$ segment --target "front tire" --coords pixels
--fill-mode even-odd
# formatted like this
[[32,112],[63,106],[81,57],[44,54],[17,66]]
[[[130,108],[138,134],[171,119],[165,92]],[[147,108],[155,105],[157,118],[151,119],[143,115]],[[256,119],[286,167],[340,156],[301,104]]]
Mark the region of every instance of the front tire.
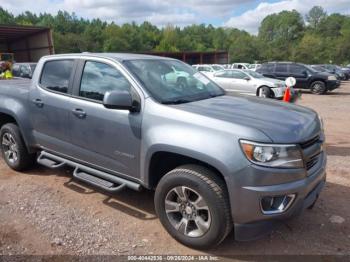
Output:
[[195,165],[186,165],[177,168],[169,172],[162,178],[157,187],[155,195],[155,205],[157,214],[161,222],[170,235],[178,241],[185,245],[193,248],[202,249],[215,246],[222,242],[230,232],[233,224],[231,216],[228,195],[225,184],[219,176],[207,168]]
[[321,95],[326,93],[327,91],[326,84],[324,82],[320,81],[316,81],[312,83],[311,84],[311,92],[314,94]]
[[3,126],[0,131],[0,143],[2,156],[9,167],[16,171],[22,171],[27,169],[33,166],[35,162],[35,154],[29,154],[28,152],[17,125],[10,123]]
[[263,86],[259,88],[257,94],[260,97],[267,98],[271,98],[272,94],[271,96],[271,91],[269,87],[267,86]]

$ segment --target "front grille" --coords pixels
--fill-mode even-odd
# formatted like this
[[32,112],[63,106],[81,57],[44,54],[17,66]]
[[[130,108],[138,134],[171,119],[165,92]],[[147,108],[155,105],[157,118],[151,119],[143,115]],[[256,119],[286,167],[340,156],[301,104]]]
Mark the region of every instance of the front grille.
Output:
[[301,148],[304,149],[309,147],[313,145],[318,142],[319,142],[320,138],[320,136],[318,135],[313,138],[307,141],[300,144]]
[[320,138],[320,135],[318,135],[313,138],[307,141],[300,144],[300,145],[303,150],[305,165],[306,169],[309,170],[317,164],[320,158],[320,155],[322,151],[322,142]]
[[309,170],[314,166],[316,165],[319,159],[319,154],[315,156],[314,156],[306,162],[306,166],[307,170]]

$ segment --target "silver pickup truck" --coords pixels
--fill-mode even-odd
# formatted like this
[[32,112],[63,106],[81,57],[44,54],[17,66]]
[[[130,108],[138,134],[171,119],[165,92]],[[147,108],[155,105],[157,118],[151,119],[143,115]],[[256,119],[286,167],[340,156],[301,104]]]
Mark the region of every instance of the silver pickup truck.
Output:
[[[169,233],[180,242],[191,247],[203,249],[219,244],[233,229],[236,240],[247,240],[257,238],[270,231],[275,224],[313,206],[325,183],[326,154],[323,150],[324,134],[321,120],[315,112],[303,107],[261,98],[238,96],[229,96],[217,85],[191,67],[177,60],[151,56],[128,54],[94,54],[93,53],[48,56],[41,59],[31,80],[5,80],[0,82],[0,136],[1,150],[5,161],[13,169],[19,171],[29,168],[36,162],[49,168],[74,167],[72,174],[76,179],[111,192],[118,192],[125,188],[155,190],[155,209],[161,222]],[[166,81],[175,69],[187,77],[177,81]]]

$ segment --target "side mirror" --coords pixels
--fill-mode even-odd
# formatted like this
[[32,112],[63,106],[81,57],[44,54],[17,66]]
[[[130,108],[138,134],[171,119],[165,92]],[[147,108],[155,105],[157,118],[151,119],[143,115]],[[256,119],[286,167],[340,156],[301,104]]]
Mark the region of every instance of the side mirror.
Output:
[[305,70],[301,73],[305,76],[309,75],[307,74],[309,73]]
[[134,109],[132,96],[130,92],[126,91],[118,90],[114,90],[116,91],[110,91],[105,93],[103,101],[104,108],[105,107],[109,109],[123,110],[127,110],[131,111]]
[[244,80],[248,81],[252,79],[251,78],[247,76],[243,78],[245,79]]

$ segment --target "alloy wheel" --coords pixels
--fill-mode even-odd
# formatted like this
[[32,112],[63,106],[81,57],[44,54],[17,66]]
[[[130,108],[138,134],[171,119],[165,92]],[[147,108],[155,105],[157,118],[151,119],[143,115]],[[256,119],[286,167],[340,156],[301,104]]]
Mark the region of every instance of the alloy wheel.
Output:
[[209,229],[211,224],[211,216],[209,207],[206,202],[204,198],[197,192],[189,187],[181,186],[177,186],[169,191],[165,199],[165,209],[169,220],[172,226],[179,232],[189,237],[200,237],[204,235]]
[[16,142],[12,134],[8,133],[4,133],[3,137],[2,138],[2,144],[4,155],[8,162],[12,164],[16,163],[18,159],[18,147]]

